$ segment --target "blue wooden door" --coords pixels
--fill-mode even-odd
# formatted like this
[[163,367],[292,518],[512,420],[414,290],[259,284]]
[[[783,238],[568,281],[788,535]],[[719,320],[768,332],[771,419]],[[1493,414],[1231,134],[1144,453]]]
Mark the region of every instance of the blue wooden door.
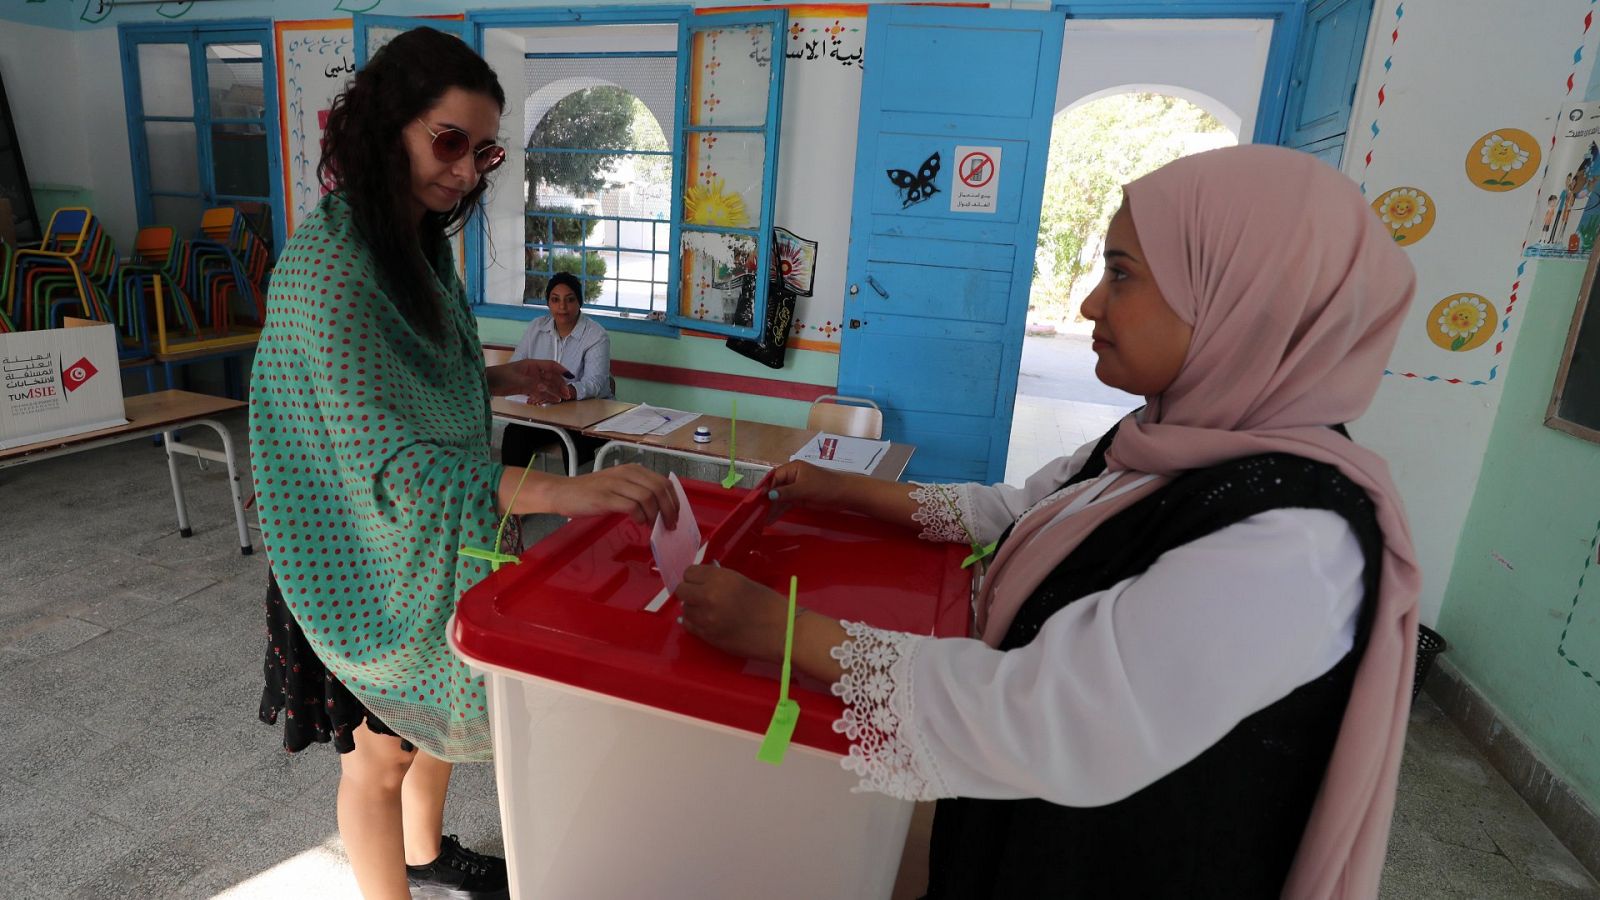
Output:
[[886,437],[918,446],[906,476],[925,481],[1001,481],[1004,476],[1061,52],[1064,16],[1058,12],[874,5],[869,10],[838,393],[874,399],[884,411]]
[[1339,168],[1368,33],[1373,0],[1317,0],[1308,8],[1296,52],[1284,116],[1283,133],[1279,143],[1309,152]]

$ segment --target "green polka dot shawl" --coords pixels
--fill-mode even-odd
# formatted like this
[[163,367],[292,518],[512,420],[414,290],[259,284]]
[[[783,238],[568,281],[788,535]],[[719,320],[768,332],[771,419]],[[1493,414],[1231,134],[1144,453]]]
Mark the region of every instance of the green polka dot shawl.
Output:
[[445,302],[448,338],[440,345],[417,333],[385,296],[372,258],[342,197],[329,194],[296,230],[275,268],[251,383],[250,421],[251,461],[263,538],[271,568],[291,612],[327,669],[389,727],[437,757],[458,761],[486,759],[492,754],[484,686],[447,648],[446,623],[460,594],[488,574],[485,563],[457,555],[460,545],[492,547],[495,530],[495,495],[503,468],[490,459],[490,404],[476,325],[448,252],[437,267],[436,289]]

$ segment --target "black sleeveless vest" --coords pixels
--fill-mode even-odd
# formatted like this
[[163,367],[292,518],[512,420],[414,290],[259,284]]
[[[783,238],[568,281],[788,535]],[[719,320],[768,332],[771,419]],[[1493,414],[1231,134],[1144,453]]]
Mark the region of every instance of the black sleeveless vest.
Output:
[[[1002,801],[961,798],[939,801],[933,829],[928,900],[1159,898],[1278,898],[1291,865],[1333,747],[1367,636],[1381,565],[1382,538],[1371,499],[1333,467],[1286,454],[1268,454],[1187,472],[1101,525],[1043,581],[1018,612],[1000,647],[1008,650],[1029,644],[1050,615],[1076,600],[1143,572],[1164,552],[1273,508],[1308,508],[1335,511],[1349,522],[1363,552],[1365,593],[1353,649],[1327,673],[1249,717],[1197,758],[1129,797],[1107,806],[1075,809],[1038,799]],[[1102,474],[1113,428],[1069,484]]]

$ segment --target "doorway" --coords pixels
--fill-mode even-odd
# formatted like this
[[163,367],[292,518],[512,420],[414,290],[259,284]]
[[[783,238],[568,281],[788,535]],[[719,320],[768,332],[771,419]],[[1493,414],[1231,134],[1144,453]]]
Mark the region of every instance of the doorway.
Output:
[[1270,19],[1069,19],[1066,25],[1032,286],[1004,480],[1017,486],[1042,465],[1098,437],[1144,399],[1103,385],[1094,376],[1095,356],[1089,348],[1090,324],[1078,312],[1083,298],[1101,278],[1100,256],[1106,224],[1119,204],[1119,186],[1180,156],[1249,141],[1254,134],[1275,23]]

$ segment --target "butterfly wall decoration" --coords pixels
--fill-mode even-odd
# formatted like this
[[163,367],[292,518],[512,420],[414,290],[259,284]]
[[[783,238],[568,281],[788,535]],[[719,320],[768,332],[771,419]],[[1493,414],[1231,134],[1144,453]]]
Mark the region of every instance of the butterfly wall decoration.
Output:
[[893,168],[886,170],[889,179],[901,192],[903,208],[925,201],[939,190],[933,183],[940,169],[940,154],[936,151],[926,159],[915,174],[906,170]]

